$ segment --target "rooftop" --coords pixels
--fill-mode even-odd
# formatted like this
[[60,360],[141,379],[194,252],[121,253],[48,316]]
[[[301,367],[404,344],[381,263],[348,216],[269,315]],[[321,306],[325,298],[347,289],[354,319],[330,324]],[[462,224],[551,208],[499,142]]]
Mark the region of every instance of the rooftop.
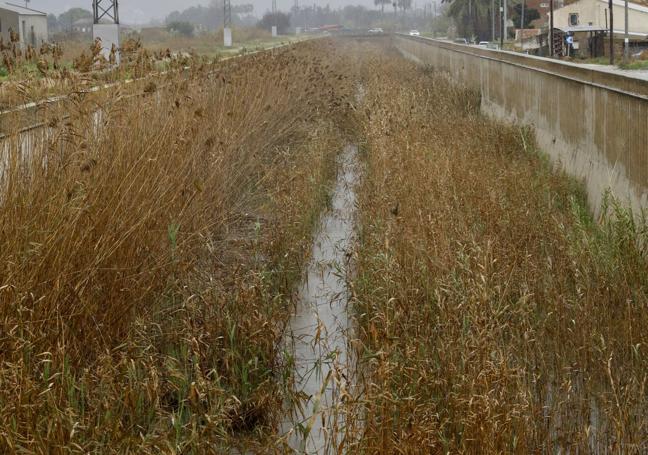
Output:
[[[629,0],[629,7],[632,9],[642,10],[644,8],[648,9],[648,0]],[[571,5],[580,1],[581,0],[564,0],[564,7]],[[614,0],[614,4],[619,5],[624,4],[624,0]],[[606,4],[608,3],[608,0],[598,0]],[[554,9],[559,9],[558,7]]]
[[46,16],[46,13],[22,6],[7,2],[0,2],[0,9],[11,11],[17,13],[21,15],[42,15]]

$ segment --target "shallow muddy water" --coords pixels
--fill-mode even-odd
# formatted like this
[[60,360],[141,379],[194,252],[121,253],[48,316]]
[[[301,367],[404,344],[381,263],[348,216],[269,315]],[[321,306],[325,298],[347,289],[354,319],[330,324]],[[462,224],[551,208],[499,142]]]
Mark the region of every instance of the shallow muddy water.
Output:
[[356,186],[360,177],[357,146],[348,145],[338,158],[338,174],[329,209],[324,212],[314,239],[311,258],[299,290],[299,297],[295,314],[290,322],[286,336],[287,352],[294,358],[294,377],[293,392],[302,399],[289,409],[282,425],[282,433],[287,436],[290,447],[297,452],[313,454],[337,453],[336,449],[344,435],[344,414],[341,408],[342,398],[350,395],[353,384],[354,359],[350,347],[353,330],[348,311],[349,293],[347,287],[347,275],[350,271],[351,252],[355,241]]

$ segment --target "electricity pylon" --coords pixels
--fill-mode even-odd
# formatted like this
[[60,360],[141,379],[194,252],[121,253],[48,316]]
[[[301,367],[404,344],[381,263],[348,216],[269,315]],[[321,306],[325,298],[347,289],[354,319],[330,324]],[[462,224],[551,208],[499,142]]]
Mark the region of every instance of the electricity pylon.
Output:
[[93,35],[94,39],[101,43],[101,51],[106,60],[114,64],[120,64],[119,17],[118,0],[93,0]]
[[110,20],[114,24],[119,24],[118,0],[93,0],[94,24],[99,24],[102,19],[106,19]]

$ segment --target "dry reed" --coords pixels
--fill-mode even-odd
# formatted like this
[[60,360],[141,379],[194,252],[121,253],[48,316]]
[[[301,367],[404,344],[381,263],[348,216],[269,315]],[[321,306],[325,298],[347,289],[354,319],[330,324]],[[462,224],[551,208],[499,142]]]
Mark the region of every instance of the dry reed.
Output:
[[366,375],[365,388],[357,415],[363,438],[354,449],[363,453],[523,453],[594,452],[641,453],[648,450],[648,427],[646,390],[648,326],[648,274],[645,225],[611,199],[599,224],[590,219],[580,185],[552,169],[536,150],[529,130],[488,120],[479,114],[479,95],[428,69],[417,68],[394,53],[374,52],[374,61],[365,68],[364,136],[367,171],[361,197],[362,228],[354,300],[360,331],[360,370]]
[[215,453],[240,441],[241,433],[262,436],[271,425],[282,398],[277,348],[290,307],[290,297],[309,243],[311,222],[326,198],[325,186],[348,114],[350,85],[340,71],[342,61],[327,41],[251,56],[225,64],[214,73],[196,66],[189,74],[170,74],[163,84],[149,86],[136,98],[118,89],[105,98],[79,97],[66,107],[68,118],[50,118],[48,128],[8,138],[0,159],[0,445],[2,452],[39,453]]

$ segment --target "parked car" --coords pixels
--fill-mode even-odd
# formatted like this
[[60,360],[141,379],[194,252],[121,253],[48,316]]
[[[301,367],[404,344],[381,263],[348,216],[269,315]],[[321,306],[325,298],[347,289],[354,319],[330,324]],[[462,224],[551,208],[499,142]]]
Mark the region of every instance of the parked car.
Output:
[[489,47],[489,44],[491,44],[487,41],[480,41],[478,45],[481,47]]
[[420,32],[417,30],[410,30],[409,35],[412,36],[420,36]]
[[455,40],[454,38],[454,43],[461,44],[463,44],[468,45],[469,43],[467,39],[465,38],[456,38]]
[[373,28],[369,30],[369,33],[384,33],[383,29],[381,28]]

